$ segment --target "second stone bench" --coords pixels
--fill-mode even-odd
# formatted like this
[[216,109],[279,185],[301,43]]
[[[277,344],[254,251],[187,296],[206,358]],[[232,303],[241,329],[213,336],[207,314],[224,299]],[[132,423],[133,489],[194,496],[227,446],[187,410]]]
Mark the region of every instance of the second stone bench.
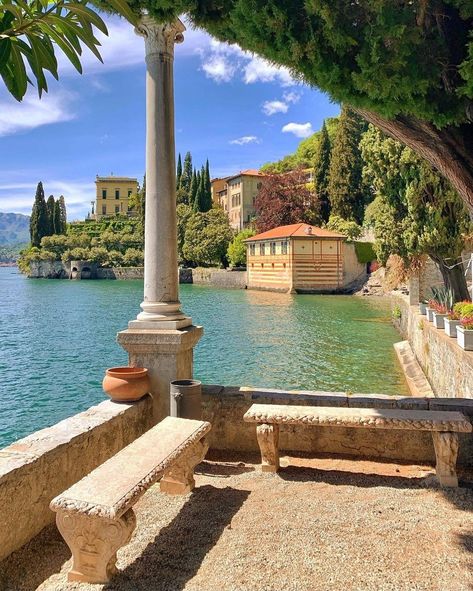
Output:
[[350,427],[355,428],[416,430],[431,431],[436,457],[436,473],[441,486],[458,487],[456,464],[459,444],[457,432],[472,432],[472,425],[461,412],[425,411],[393,409],[376,409],[333,407],[319,407],[286,405],[254,404],[244,415],[244,421],[256,423],[257,437],[262,459],[262,471],[275,472],[279,469],[279,425],[305,425],[319,427]]

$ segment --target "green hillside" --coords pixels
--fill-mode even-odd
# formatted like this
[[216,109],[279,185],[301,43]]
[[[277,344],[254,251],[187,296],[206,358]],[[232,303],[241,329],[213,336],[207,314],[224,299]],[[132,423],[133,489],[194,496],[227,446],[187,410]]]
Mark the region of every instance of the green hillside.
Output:
[[[261,172],[272,173],[283,173],[300,167],[305,168],[312,167],[320,136],[320,131],[301,141],[294,153],[286,156],[277,162],[267,163],[261,167]],[[333,142],[337,129],[339,120],[338,116],[333,118],[327,118],[325,121],[327,127],[327,131],[331,142]]]
[[29,231],[29,216],[15,213],[0,213],[0,246],[16,245],[22,243],[29,242],[30,238]]

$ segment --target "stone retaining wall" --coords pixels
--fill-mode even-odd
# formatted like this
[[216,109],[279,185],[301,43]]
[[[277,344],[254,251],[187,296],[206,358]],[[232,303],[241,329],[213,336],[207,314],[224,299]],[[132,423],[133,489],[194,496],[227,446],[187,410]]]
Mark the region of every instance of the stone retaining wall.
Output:
[[401,318],[395,320],[395,325],[401,333],[409,342],[420,365],[432,387],[434,393],[437,397],[452,398],[466,398],[473,399],[473,352],[465,351],[459,347],[456,340],[447,336],[444,330],[436,329],[432,323],[428,322],[426,316],[420,315],[418,306],[410,306],[406,298],[396,294],[393,298],[393,305],[401,307]]
[[237,270],[209,268],[197,268],[192,270],[192,283],[202,285],[210,285],[216,287],[239,289],[245,289],[247,286],[247,275],[246,270]]
[[135,404],[118,404],[106,401],[83,412],[62,421],[53,426],[36,432],[0,450],[0,557],[0,561],[28,541],[54,520],[55,515],[49,508],[49,501],[145,432],[151,426],[152,402],[150,396]]

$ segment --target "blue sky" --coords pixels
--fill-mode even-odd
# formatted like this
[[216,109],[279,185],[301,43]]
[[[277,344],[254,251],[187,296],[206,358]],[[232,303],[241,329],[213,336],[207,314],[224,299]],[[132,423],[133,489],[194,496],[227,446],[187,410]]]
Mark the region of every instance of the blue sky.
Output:
[[[30,214],[37,182],[42,179],[46,194],[65,195],[69,220],[81,219],[86,215],[95,196],[95,175],[113,174],[139,177],[140,182],[144,172],[145,113],[145,85],[144,42],[125,21],[107,18],[110,36],[103,38],[101,51],[105,63],[101,64],[91,55],[84,54],[84,73],[81,77],[66,61],[60,58],[60,82],[51,81],[49,93],[39,100],[33,87],[22,103],[16,103],[0,85],[0,211]],[[195,164],[199,166],[209,157],[212,177],[223,176],[248,168],[257,168],[265,162],[275,160],[295,150],[300,140],[321,127],[323,119],[339,112],[339,106],[331,103],[326,95],[294,81],[285,69],[279,69],[235,46],[218,43],[202,31],[187,29],[184,43],[177,46],[175,60],[176,152],[192,151]]]

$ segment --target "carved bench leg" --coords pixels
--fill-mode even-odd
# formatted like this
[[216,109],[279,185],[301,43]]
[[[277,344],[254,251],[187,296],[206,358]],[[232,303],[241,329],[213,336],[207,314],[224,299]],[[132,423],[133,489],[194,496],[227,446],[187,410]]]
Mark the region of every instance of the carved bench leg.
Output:
[[436,474],[441,486],[448,487],[458,487],[458,480],[456,472],[456,464],[459,446],[458,437],[457,433],[439,432],[432,432],[433,441],[436,455]]
[[129,541],[136,525],[136,519],[133,509],[129,509],[123,516],[116,520],[89,516],[76,513],[65,512],[59,511],[56,516],[56,523],[61,534],[71,550],[73,563],[68,575],[68,581],[74,581],[94,583],[106,583],[117,572],[116,565],[116,556],[117,550]]
[[160,482],[160,491],[172,495],[183,495],[187,494],[193,490],[195,486],[194,473],[194,469],[205,457],[209,446],[205,437],[186,451],[164,475]]
[[278,448],[279,436],[279,425],[271,424],[259,424],[256,428],[257,438],[260,449],[262,461],[261,470],[264,472],[277,472],[279,468],[279,452]]

